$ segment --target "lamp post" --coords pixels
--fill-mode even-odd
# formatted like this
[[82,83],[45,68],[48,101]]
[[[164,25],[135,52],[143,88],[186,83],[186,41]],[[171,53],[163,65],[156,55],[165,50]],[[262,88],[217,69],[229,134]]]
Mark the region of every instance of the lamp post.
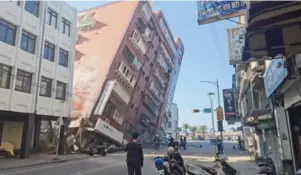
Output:
[[[218,79],[215,81],[199,81],[202,83],[207,83],[215,85],[217,89],[218,106],[219,108],[221,107],[220,96],[219,83]],[[221,140],[223,140],[223,132],[221,129],[220,134]],[[220,126],[224,125],[223,124],[223,121],[222,120],[218,120],[218,124],[220,121]]]
[[[212,129],[213,139],[215,139],[215,128],[214,115],[213,104],[212,95],[214,95],[214,93],[210,92],[209,91],[208,95],[210,99],[211,108],[212,122],[212,127],[213,131]],[[217,147],[213,146],[214,152],[214,157],[216,154],[216,148]]]

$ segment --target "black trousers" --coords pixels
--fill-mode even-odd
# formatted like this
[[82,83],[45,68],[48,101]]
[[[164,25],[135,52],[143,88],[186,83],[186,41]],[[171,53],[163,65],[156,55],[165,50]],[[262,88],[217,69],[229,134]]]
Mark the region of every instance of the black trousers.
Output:
[[141,165],[138,163],[133,163],[127,162],[128,175],[141,175]]

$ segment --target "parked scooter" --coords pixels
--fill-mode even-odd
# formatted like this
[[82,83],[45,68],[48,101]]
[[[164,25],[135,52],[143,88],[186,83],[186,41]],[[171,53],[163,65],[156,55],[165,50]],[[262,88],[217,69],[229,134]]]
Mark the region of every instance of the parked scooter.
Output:
[[228,158],[224,155],[219,155],[221,154],[217,153],[215,159],[214,163],[215,161],[215,163],[219,163],[225,175],[236,175],[237,173],[237,171],[227,163]]
[[101,144],[103,145],[98,145],[94,143],[90,143],[92,144],[89,144],[88,149],[88,153],[91,157],[92,156],[95,154],[102,155],[102,156],[106,156],[107,152],[107,144],[105,143]]
[[267,154],[268,155],[264,157],[259,159],[257,165],[258,163],[258,174],[274,175],[278,174],[276,172],[276,169],[273,161],[272,158],[268,157],[273,153],[271,152]]

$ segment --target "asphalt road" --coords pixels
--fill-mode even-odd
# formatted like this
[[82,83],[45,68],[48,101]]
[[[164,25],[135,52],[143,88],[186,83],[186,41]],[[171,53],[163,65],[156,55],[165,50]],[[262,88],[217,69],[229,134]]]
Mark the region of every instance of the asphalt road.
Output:
[[[78,160],[62,163],[29,167],[25,168],[13,169],[15,170],[0,171],[0,175],[101,175],[127,175],[127,171],[125,161],[125,153],[118,153],[114,154],[110,154],[105,157],[92,157],[88,159]],[[192,160],[196,157],[204,155],[213,155],[212,147],[208,141],[197,141],[195,142],[190,142],[186,151],[182,150],[181,153],[187,163]],[[145,156],[145,160],[143,170],[143,175],[154,175],[156,172],[153,162],[153,157],[156,155],[162,155],[166,152],[166,148],[161,148],[160,150],[154,151],[150,149],[145,149],[144,152]],[[224,143],[225,152],[232,150],[233,143]],[[198,146],[200,145],[204,146],[201,148]]]

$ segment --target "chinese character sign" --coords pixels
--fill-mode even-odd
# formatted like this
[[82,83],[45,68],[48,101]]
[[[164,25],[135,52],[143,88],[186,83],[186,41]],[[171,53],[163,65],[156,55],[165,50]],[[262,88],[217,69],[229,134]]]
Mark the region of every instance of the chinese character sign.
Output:
[[247,1],[218,1],[204,0],[202,1],[198,1],[198,23],[201,24],[205,24],[214,22],[226,19],[227,18],[231,18],[239,16],[246,11],[247,7]]
[[236,118],[236,111],[235,102],[234,93],[233,89],[223,89],[224,108],[224,112],[225,118],[226,121],[233,120],[237,119]]

